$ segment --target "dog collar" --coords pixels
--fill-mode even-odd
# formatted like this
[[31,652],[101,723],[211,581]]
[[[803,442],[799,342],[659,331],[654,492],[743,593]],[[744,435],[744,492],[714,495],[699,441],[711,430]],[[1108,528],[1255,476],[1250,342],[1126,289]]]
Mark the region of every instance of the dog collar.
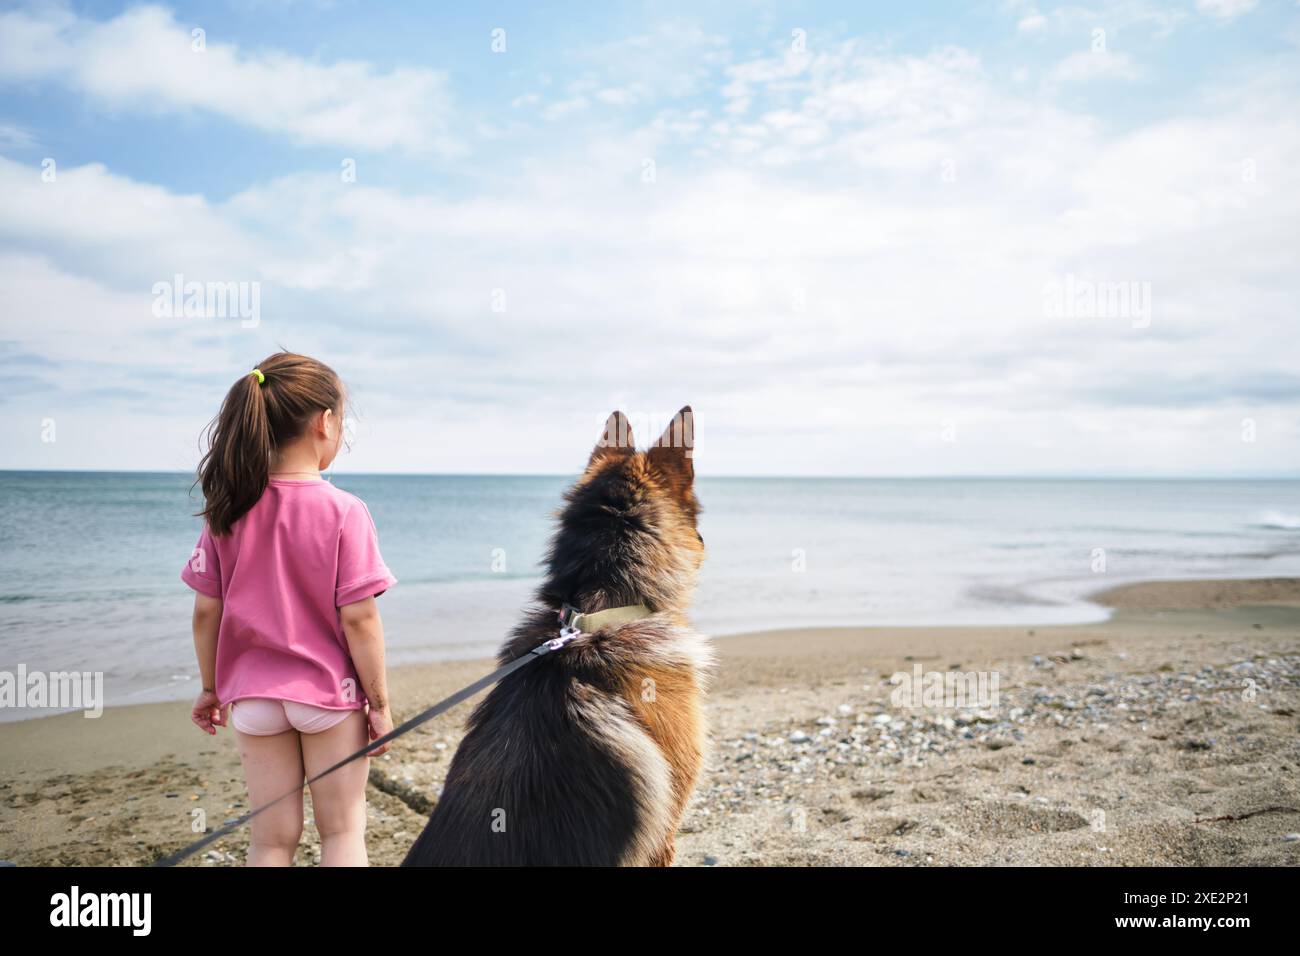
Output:
[[650,617],[654,612],[644,604],[638,604],[618,607],[590,613],[582,613],[567,603],[562,605],[559,615],[559,620],[562,632],[581,633],[593,633],[603,627],[630,622]]

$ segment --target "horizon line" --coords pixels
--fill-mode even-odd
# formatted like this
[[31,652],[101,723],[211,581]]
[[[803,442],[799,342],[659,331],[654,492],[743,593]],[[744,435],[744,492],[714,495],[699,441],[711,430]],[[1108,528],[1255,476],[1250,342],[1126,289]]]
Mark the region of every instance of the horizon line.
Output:
[[[1073,473],[935,474],[852,474],[844,475],[758,474],[718,474],[696,475],[707,479],[745,480],[884,481],[916,480],[921,481],[956,480],[989,481],[1299,481],[1300,472],[1270,474],[1266,473],[1226,474],[1205,473],[1181,475],[1114,473]],[[561,473],[513,472],[346,471],[338,473],[326,472],[327,479],[335,476],[372,477],[479,478],[572,478],[581,471]],[[0,467],[0,474],[162,475],[189,476],[196,473],[188,470],[158,469],[46,468],[22,468]]]

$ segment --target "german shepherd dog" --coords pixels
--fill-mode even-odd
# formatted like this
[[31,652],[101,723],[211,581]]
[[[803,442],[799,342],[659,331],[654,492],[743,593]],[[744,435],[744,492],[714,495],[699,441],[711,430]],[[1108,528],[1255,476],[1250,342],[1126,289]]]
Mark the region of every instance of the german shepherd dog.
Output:
[[674,837],[709,746],[701,701],[715,665],[710,645],[685,618],[705,549],[696,525],[700,508],[693,491],[693,414],[686,406],[649,450],[636,451],[627,418],[619,411],[612,414],[583,474],[566,493],[547,559],[547,575],[535,602],[498,652],[502,665],[559,636],[559,615],[566,605],[585,615],[642,604],[637,620],[601,624],[502,679],[472,711],[465,735],[451,763],[442,796],[402,865],[670,865],[675,855]]

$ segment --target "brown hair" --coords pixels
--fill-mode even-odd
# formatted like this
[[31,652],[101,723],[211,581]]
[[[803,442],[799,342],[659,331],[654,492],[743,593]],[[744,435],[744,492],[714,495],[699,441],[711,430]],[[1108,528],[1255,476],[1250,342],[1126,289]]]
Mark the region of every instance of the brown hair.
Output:
[[276,449],[304,434],[310,416],[327,409],[342,413],[344,389],[335,371],[316,359],[289,352],[278,352],[263,360],[256,368],[262,373],[262,380],[252,371],[240,377],[228,390],[218,414],[207,427],[208,448],[200,461],[196,483],[201,485],[206,505],[201,513],[214,535],[224,535],[257,501],[268,486],[271,458]]

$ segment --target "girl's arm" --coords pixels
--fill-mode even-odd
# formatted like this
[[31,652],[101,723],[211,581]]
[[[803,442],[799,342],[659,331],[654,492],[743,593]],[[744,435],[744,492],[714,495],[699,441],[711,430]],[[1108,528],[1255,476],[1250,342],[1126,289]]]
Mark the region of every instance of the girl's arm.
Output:
[[218,633],[224,604],[221,599],[196,592],[192,622],[192,626],[196,656],[200,673],[202,689],[196,700],[192,713],[192,720],[208,733],[215,734],[214,725],[224,724],[215,690],[215,670]]
[[223,608],[223,600],[202,594],[196,592],[192,624],[197,659],[201,677],[203,690],[215,692],[215,671],[217,644],[217,639]]
[[[340,618],[348,644],[350,653],[370,706],[371,739],[375,739],[392,729],[386,674],[384,635],[382,622],[375,598],[371,596],[340,608]],[[387,752],[391,743],[386,743],[370,753],[374,756]]]

